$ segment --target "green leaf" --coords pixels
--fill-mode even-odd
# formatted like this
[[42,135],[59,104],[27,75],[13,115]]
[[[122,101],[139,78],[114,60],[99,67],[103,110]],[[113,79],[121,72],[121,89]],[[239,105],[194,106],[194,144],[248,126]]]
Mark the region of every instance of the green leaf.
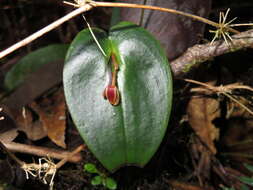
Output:
[[236,190],[232,187],[230,188],[228,187],[222,187],[223,190]]
[[95,165],[90,163],[84,165],[84,170],[90,173],[99,173]]
[[251,172],[253,172],[253,166],[248,164],[244,164],[245,167]]
[[[172,82],[171,73],[166,56],[159,43],[151,34],[144,29],[138,26],[128,22],[122,22],[112,28],[109,34],[99,29],[93,29],[97,39],[108,57],[103,56],[88,30],[84,30],[79,33],[72,43],[68,51],[65,63],[63,77],[65,95],[68,107],[74,122],[87,145],[98,159],[108,170],[113,171],[124,165],[136,165],[142,167],[149,161],[156,151],[162,140],[168,124],[172,101]],[[102,94],[109,83],[109,79],[112,71],[112,64],[110,58],[112,52],[115,55],[119,65],[119,70],[117,74],[117,85],[120,95],[120,103],[116,106],[112,106],[108,101],[104,99]]]
[[10,91],[13,90],[21,84],[29,74],[38,70],[41,66],[45,64],[50,63],[61,60],[64,60],[69,45],[63,44],[55,44],[44,47],[30,53],[18,61],[11,69],[6,75],[4,83],[6,88]]
[[98,175],[98,176],[93,177],[91,181],[91,184],[94,185],[98,185],[102,184],[102,177]]
[[241,190],[249,190],[249,187],[243,184],[241,187]]
[[105,186],[109,189],[113,190],[117,189],[117,182],[113,179],[109,177],[108,176],[105,180]]
[[248,185],[253,186],[253,178],[242,176],[243,177],[239,177],[239,180],[244,183]]

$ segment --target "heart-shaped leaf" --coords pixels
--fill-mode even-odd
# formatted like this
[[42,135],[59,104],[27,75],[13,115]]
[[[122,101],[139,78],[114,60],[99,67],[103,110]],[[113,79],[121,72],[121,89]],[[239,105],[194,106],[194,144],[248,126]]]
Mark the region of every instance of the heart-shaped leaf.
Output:
[[[79,33],[70,46],[67,55],[64,68],[63,78],[66,100],[72,117],[81,135],[90,149],[98,159],[108,170],[112,171],[124,165],[131,165],[144,166],[151,158],[156,151],[161,142],[167,127],[171,108],[172,96],[172,81],[170,69],[164,52],[161,48],[159,42],[148,32],[144,29],[138,26],[128,22],[123,22],[111,28],[109,35],[106,32],[99,29],[93,29],[94,34],[107,56],[103,56],[88,29],[84,30]],[[111,84],[110,78],[115,75],[115,83],[114,87],[119,91],[119,102],[114,102],[104,99],[105,91]],[[115,92],[113,88],[109,93]],[[118,71],[115,66],[117,64]]]

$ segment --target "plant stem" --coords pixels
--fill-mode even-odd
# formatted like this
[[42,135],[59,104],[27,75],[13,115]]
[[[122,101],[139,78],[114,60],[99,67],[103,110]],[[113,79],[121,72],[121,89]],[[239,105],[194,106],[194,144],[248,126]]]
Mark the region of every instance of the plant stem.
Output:
[[[184,16],[189,17],[195,20],[208,24],[217,28],[218,28],[221,26],[217,23],[202,17],[188,13],[168,8],[159,7],[155,6],[145,5],[135,4],[125,3],[121,3],[103,2],[93,2],[92,0],[91,4],[92,6],[97,7],[117,7],[134,8],[145,9],[161,11]],[[231,28],[227,28],[228,31],[237,34],[241,32]]]
[[[17,152],[21,153],[30,154],[42,157],[50,156],[51,158],[60,159],[60,160],[63,159],[71,154],[71,152],[54,149],[49,148],[45,147],[36,146],[23,144],[19,143],[11,142],[9,143],[5,143],[3,144],[6,149],[12,154],[11,152]],[[70,157],[68,161],[71,162],[75,163],[80,161],[82,158],[80,154],[75,154],[74,156]],[[1,141],[0,144],[1,146]]]
[[117,73],[119,68],[118,67],[118,63],[117,62],[114,54],[111,55],[113,67],[112,76],[112,80],[111,84],[112,86],[116,86],[116,82],[117,80],[116,81],[117,75]]

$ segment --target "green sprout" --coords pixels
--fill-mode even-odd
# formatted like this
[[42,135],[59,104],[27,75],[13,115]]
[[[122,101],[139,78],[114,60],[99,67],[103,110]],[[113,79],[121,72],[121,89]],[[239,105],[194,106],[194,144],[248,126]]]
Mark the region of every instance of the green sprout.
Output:
[[109,177],[105,174],[99,171],[94,164],[88,163],[84,165],[84,171],[85,171],[92,174],[97,174],[92,178],[91,183],[91,184],[95,186],[98,185],[102,185],[111,190],[113,190],[117,189],[117,183],[113,178]]

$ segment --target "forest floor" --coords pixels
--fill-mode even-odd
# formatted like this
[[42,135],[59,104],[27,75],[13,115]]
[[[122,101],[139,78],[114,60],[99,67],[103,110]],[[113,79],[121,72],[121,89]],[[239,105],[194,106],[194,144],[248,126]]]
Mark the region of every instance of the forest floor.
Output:
[[[84,171],[84,165],[91,162],[103,173],[113,178],[117,183],[117,189],[137,190],[199,190],[234,189],[239,190],[245,187],[246,182],[238,178],[253,175],[248,166],[253,166],[253,116],[252,112],[253,108],[253,50],[249,48],[219,56],[209,60],[195,68],[184,77],[184,79],[175,77],[173,105],[171,116],[165,136],[158,150],[149,163],[143,169],[132,166],[124,167],[111,174],[104,169],[86,146],[73,158],[72,162],[67,162],[57,170],[54,179],[54,189],[88,190],[107,189],[101,185],[95,186],[90,183],[94,175]],[[61,77],[62,66],[48,66],[31,74],[18,89],[7,93],[4,82],[7,73],[23,57],[35,50],[51,44],[69,44],[80,30],[86,28],[86,24],[80,15],[31,43],[0,60],[0,94],[3,120],[0,121],[0,139],[11,152],[15,152],[16,157],[26,163],[38,163],[39,158],[45,158],[44,162],[56,164],[79,146],[85,144],[74,125],[65,103]],[[73,8],[65,5],[60,1],[54,0],[13,1],[3,0],[0,6],[0,50],[5,49],[73,10]],[[17,162],[10,157],[2,147],[0,155],[0,190],[15,189],[49,189],[48,184],[29,174],[29,180]],[[231,9],[230,19],[238,16],[237,23],[247,23],[253,21],[253,2],[249,0],[239,1],[226,0],[220,1],[213,0],[209,18],[215,21],[219,21],[219,12]],[[108,8],[96,8],[85,14],[90,25],[107,30],[110,28],[112,9]],[[212,37],[209,32],[210,28],[206,27],[203,38],[200,43],[211,41]],[[47,76],[48,72],[52,75],[51,81],[45,82],[43,75]],[[47,154],[55,154],[57,159],[47,158]],[[241,84],[248,87],[248,89],[240,88]],[[195,81],[184,81],[187,77]],[[201,80],[201,84],[192,83]],[[239,28],[243,31],[248,28]]]

